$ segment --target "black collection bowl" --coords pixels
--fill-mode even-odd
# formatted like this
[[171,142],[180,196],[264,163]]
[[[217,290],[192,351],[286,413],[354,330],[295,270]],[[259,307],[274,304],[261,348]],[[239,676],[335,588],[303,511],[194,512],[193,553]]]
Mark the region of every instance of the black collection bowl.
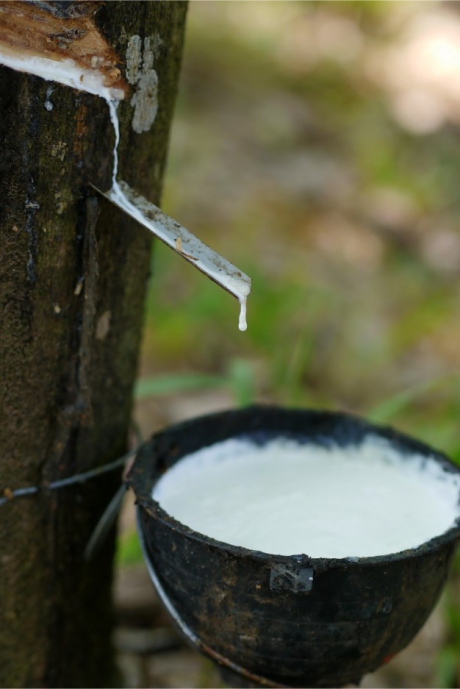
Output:
[[359,443],[369,434],[385,439],[405,457],[415,453],[434,459],[445,471],[459,474],[460,470],[442,454],[405,435],[341,413],[256,406],[241,410],[216,413],[173,426],[155,435],[141,447],[127,480],[136,494],[140,536],[151,577],[173,618],[192,643],[248,685],[322,687],[340,686],[359,682],[363,675],[376,669],[408,644],[426,621],[442,590],[460,531],[460,520],[448,531],[416,548],[390,555],[358,558],[310,558],[307,554],[279,556],[237,547],[205,536],[180,523],[167,514],[151,496],[156,481],[174,464],[199,449],[230,438],[247,437],[261,444],[277,436],[297,439],[301,442],[344,446]]

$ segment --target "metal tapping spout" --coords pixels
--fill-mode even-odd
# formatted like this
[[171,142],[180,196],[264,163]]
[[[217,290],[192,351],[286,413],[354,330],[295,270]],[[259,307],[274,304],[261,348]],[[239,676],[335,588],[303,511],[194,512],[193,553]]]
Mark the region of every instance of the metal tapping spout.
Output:
[[120,139],[120,131],[118,113],[118,101],[111,98],[106,98],[115,135],[115,140],[113,153],[114,159],[112,175],[112,185],[109,191],[104,192],[92,185],[99,192],[115,205],[153,233],[158,238],[169,246],[189,262],[238,299],[240,305],[239,328],[242,332],[247,329],[246,316],[246,301],[251,289],[251,279],[236,267],[205,244],[179,223],[167,215],[160,209],[137,192],[129,187],[128,183],[117,180],[118,166],[118,147]]
[[126,182],[115,182],[109,192],[104,192],[94,187],[100,193],[135,220],[148,229],[157,237],[211,279],[237,298],[241,307],[239,323],[239,330],[246,330],[246,301],[251,289],[251,279],[240,270],[205,244],[179,223],[167,215],[156,206],[128,186]]

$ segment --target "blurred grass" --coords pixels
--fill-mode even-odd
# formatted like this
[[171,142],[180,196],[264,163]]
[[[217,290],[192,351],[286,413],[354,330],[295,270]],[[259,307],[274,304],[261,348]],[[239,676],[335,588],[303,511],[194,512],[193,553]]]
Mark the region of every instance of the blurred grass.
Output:
[[142,551],[136,530],[130,530],[120,535],[117,541],[116,557],[115,560],[117,566],[129,566],[141,562],[143,558]]
[[144,378],[138,381],[134,393],[136,399],[140,400],[144,398],[187,392],[193,390],[202,391],[208,389],[228,389],[233,393],[236,406],[243,406],[251,404],[254,398],[254,384],[252,368],[248,361],[235,359],[229,363],[227,374],[221,376],[201,374],[187,373],[157,376],[153,378]]

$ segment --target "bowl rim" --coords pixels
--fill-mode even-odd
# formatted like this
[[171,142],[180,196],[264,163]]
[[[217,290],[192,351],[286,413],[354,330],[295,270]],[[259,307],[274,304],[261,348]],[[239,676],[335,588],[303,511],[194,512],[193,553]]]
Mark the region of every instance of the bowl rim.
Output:
[[[158,439],[166,435],[182,433],[196,424],[223,418],[225,415],[242,413],[287,412],[303,413],[307,416],[318,416],[360,424],[371,433],[392,442],[397,442],[409,449],[436,461],[450,472],[460,475],[460,467],[453,463],[447,455],[414,438],[391,427],[367,421],[361,417],[344,412],[305,408],[293,408],[270,405],[252,405],[241,409],[232,409],[199,416],[167,427],[156,433],[147,441],[141,444],[135,459],[126,478],[127,485],[131,487],[136,497],[136,502],[148,515],[176,533],[187,539],[234,557],[241,557],[272,566],[274,562],[282,564],[298,564],[312,567],[315,571],[334,568],[372,566],[393,563],[429,555],[445,545],[453,546],[460,537],[460,514],[449,529],[416,547],[390,554],[373,556],[334,558],[321,558],[313,557],[303,554],[282,555],[255,550],[221,541],[201,533],[184,524],[167,513],[151,495],[153,487],[163,474],[159,472],[152,478],[146,479],[146,464],[151,463]],[[267,431],[274,436],[289,437],[287,433],[272,431]],[[241,437],[250,433],[229,435],[227,439]],[[179,455],[175,461],[179,461],[190,453]],[[202,448],[217,444],[212,442],[207,445],[203,443]],[[139,519],[138,525],[143,521]],[[147,490],[145,483],[149,485]]]

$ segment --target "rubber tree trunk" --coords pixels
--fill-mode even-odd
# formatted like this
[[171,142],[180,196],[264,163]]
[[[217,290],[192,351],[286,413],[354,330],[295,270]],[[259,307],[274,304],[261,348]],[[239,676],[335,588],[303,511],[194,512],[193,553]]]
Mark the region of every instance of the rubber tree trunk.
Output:
[[[104,99],[0,66],[0,491],[50,482],[106,463],[122,455],[126,448],[150,260],[151,235],[97,196],[88,183],[108,190],[112,173],[114,134]],[[110,638],[112,622],[111,588],[114,535],[90,564],[83,560],[84,545],[120,480],[120,472],[60,490],[40,492],[39,496],[12,500],[0,508],[0,686],[102,687],[116,684]],[[181,57],[186,9],[185,2],[154,2],[88,3],[97,9],[94,20],[101,34],[117,54],[122,74],[131,82],[131,94],[120,105],[121,136],[119,177],[158,204]],[[46,11],[78,14],[78,3],[39,3]],[[155,79],[158,83],[158,109],[155,116]]]

